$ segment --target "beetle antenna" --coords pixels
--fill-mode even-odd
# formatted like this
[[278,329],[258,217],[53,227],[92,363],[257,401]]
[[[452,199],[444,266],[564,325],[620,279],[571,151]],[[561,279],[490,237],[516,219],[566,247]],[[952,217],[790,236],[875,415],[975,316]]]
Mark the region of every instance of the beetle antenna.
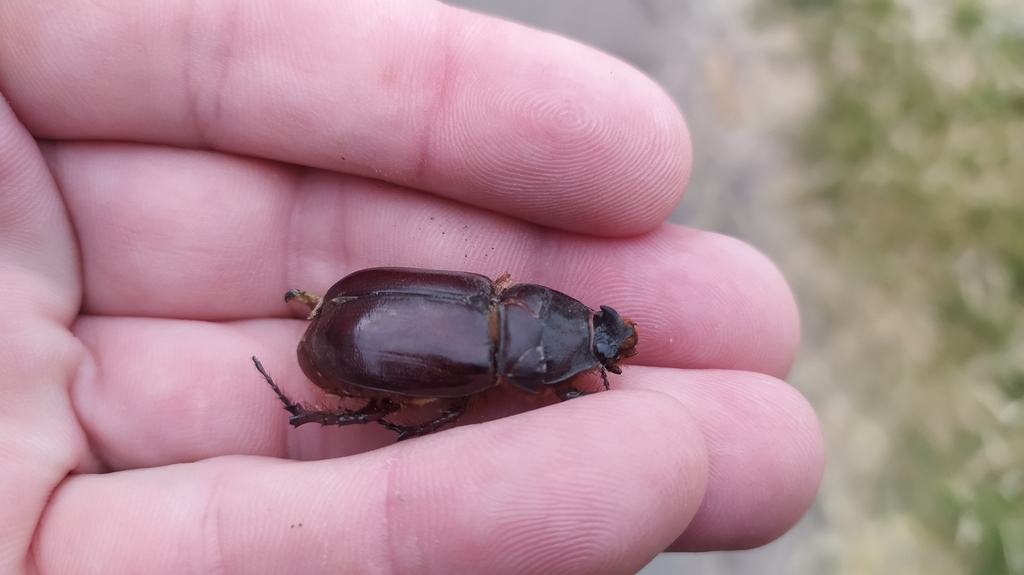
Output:
[[277,385],[268,374],[256,356],[252,356],[255,366],[285,405],[285,409],[294,416],[298,416],[300,411],[299,406],[286,397]]
[[600,368],[600,370],[603,381],[604,388],[607,390],[610,390],[610,387],[609,382],[607,376],[607,372],[603,364]]

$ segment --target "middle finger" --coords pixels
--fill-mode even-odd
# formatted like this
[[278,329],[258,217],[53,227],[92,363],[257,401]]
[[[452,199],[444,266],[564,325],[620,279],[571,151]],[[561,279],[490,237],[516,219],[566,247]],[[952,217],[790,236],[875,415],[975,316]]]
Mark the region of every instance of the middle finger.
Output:
[[715,234],[666,225],[649,234],[612,240],[561,232],[377,181],[208,153],[149,147],[82,144],[60,146],[49,156],[78,231],[84,271],[84,312],[89,314],[221,320],[297,314],[281,300],[287,289],[300,288],[320,294],[344,274],[366,267],[392,265],[476,271],[494,278],[507,270],[515,281],[545,284],[565,292],[591,306],[610,305],[641,325],[642,349],[635,362],[662,367],[739,369],[783,376],[796,352],[799,330],[794,302],[781,275],[763,256],[741,242]]

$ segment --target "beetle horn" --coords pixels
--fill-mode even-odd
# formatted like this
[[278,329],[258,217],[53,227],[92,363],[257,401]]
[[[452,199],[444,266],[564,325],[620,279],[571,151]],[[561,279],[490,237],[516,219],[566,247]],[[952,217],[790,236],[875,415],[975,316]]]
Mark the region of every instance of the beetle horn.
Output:
[[623,319],[615,310],[607,306],[601,306],[601,311],[594,314],[594,353],[610,369],[623,356],[629,357],[636,353],[634,347],[636,343],[637,334],[633,323]]

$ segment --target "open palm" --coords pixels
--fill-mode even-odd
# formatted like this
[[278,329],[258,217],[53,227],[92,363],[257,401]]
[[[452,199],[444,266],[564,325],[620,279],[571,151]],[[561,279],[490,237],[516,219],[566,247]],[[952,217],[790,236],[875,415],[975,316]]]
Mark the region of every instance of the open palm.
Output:
[[[820,482],[824,455],[815,416],[801,396],[782,382],[798,347],[799,329],[792,297],[777,270],[753,249],[727,237],[661,223],[682,195],[689,169],[689,142],[681,116],[656,85],[621,62],[566,40],[423,0],[383,3],[318,1],[65,3],[13,0],[0,7],[0,90],[10,104],[0,107],[0,295],[0,568],[5,572],[186,573],[631,573],[662,551],[753,547],[779,536],[805,512]],[[293,350],[306,324],[281,298],[293,286],[319,293],[352,270],[379,264],[465,270],[549,285],[594,306],[610,305],[640,325],[639,353],[603,393],[394,445],[394,435],[378,425],[291,430],[285,413],[248,358],[256,354],[291,395],[314,403],[322,397],[298,370]],[[518,410],[512,395],[495,399],[490,415]]]

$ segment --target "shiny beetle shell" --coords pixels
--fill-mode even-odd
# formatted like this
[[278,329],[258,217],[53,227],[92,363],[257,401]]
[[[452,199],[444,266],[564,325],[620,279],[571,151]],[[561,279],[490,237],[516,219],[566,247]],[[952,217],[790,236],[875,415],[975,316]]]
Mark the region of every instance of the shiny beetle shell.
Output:
[[[322,299],[298,290],[289,291],[285,300],[303,302],[312,308],[310,324],[298,346],[298,362],[306,377],[330,394],[371,400],[359,410],[312,411],[295,404],[285,397],[257,362],[257,366],[284,402],[295,426],[314,421],[340,425],[378,421],[400,433],[399,439],[428,433],[457,419],[469,404],[471,398],[505,381],[524,392],[537,393],[549,388],[562,399],[584,394],[573,387],[572,380],[582,373],[600,371],[607,388],[605,370],[620,374],[617,362],[636,353],[637,327],[605,305],[597,312],[567,295],[537,284],[511,284],[506,275],[495,281],[474,273],[398,268],[372,268],[354,272],[334,284]],[[416,405],[440,399],[446,403],[439,419],[403,428],[382,418],[408,405]]]

